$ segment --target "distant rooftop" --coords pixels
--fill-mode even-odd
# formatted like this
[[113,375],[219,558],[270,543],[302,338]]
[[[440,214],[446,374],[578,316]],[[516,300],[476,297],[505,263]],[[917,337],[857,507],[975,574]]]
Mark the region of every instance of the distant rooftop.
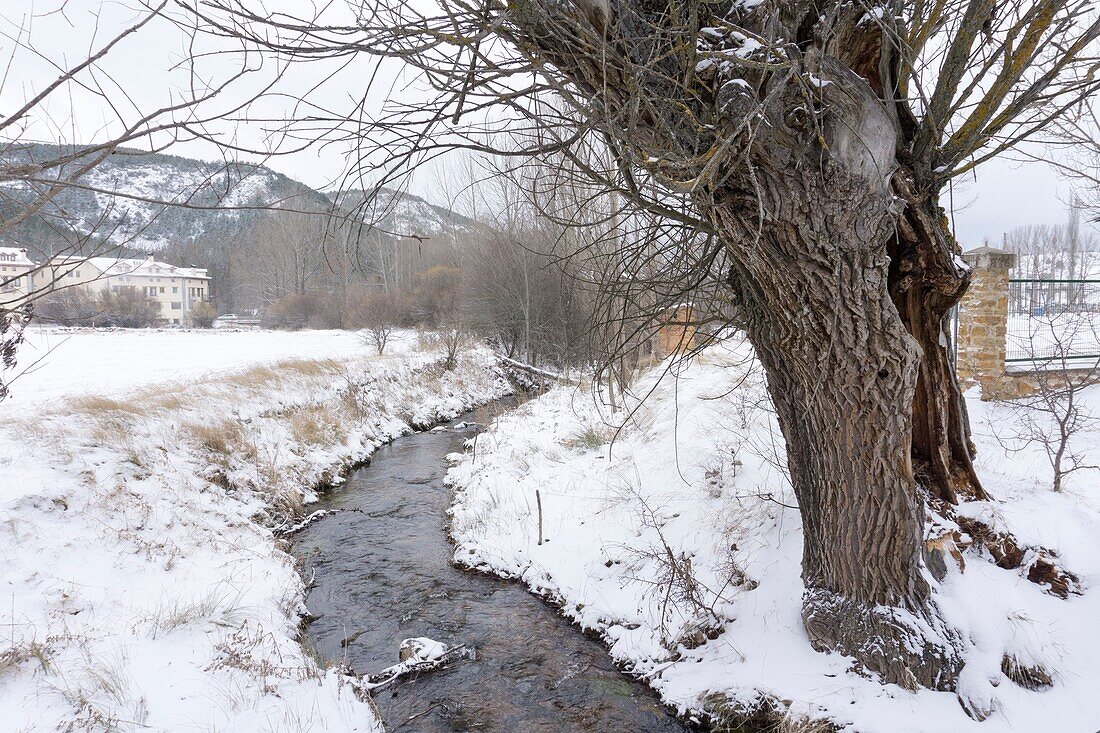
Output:
[[0,247],[0,264],[9,265],[13,264],[17,265],[32,266],[35,264],[29,258],[25,249],[6,247]]
[[58,256],[51,259],[54,263],[63,264],[70,263],[75,264],[87,262],[99,270],[106,276],[128,275],[150,277],[160,276],[169,277],[181,277],[197,279],[210,279],[205,268],[181,267],[158,261],[152,256],[145,258],[125,258],[97,257],[87,258],[79,256]]

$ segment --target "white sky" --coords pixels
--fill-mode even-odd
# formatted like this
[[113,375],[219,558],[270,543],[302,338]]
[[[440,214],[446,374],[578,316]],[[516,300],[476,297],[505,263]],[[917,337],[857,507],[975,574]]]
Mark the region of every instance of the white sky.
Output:
[[[57,69],[85,59],[89,47],[101,47],[114,29],[135,16],[141,0],[67,0],[0,0],[0,62],[8,67],[0,82],[0,111],[6,116],[58,75]],[[984,238],[999,243],[1003,233],[1019,225],[1064,222],[1071,185],[1046,164],[1024,164],[1001,160],[986,164],[974,178],[956,183],[953,197],[956,232],[965,250],[981,245]],[[172,67],[188,56],[185,37],[169,23],[158,20],[119,45],[102,67],[134,101],[134,106],[121,105],[122,115],[131,120],[136,110],[162,105],[187,85],[188,75]],[[86,140],[115,124],[100,98],[79,90],[50,105],[51,125],[37,123],[22,133],[28,138],[51,141]],[[350,153],[348,144],[341,142],[267,160],[270,167],[316,188],[329,187],[341,178]],[[362,94],[374,62],[359,57],[313,92],[311,98],[334,108],[346,108],[352,98]],[[311,88],[337,68],[332,63],[295,66],[278,85],[280,91],[299,93]],[[277,73],[272,63],[236,84],[206,111],[214,112],[232,107],[232,101],[248,98]],[[208,130],[228,140],[264,147],[264,124],[248,123],[231,130],[224,126]],[[249,108],[248,117],[283,116],[290,108],[287,96],[272,97]],[[211,79],[224,79],[236,67],[223,57],[205,57],[199,71]],[[207,142],[185,144],[170,152],[193,157],[217,157],[216,147]],[[368,110],[379,109],[397,73],[392,71],[368,96]],[[432,175],[420,175],[412,184],[413,191],[438,200],[437,185]],[[301,9],[302,0],[276,0],[275,5]],[[206,40],[199,50],[219,50]],[[952,198],[945,194],[943,204],[949,206]],[[109,87],[107,75],[98,78]]]

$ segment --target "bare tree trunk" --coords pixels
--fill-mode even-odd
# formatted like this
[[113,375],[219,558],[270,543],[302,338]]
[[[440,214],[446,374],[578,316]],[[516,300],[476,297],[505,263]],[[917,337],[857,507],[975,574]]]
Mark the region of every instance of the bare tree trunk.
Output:
[[754,256],[740,261],[730,278],[751,340],[765,368],[778,419],[786,441],[790,474],[803,519],[804,622],[814,648],[848,653],[889,681],[908,687],[952,688],[961,665],[957,636],[940,621],[922,572],[921,551],[925,520],[924,499],[909,459],[914,434],[912,421],[921,373],[921,349],[891,299],[887,250],[894,219],[889,193],[872,192],[865,183],[805,171],[770,177],[763,193],[770,216],[758,221],[735,204],[719,211],[719,226],[741,248],[749,238],[758,238]]

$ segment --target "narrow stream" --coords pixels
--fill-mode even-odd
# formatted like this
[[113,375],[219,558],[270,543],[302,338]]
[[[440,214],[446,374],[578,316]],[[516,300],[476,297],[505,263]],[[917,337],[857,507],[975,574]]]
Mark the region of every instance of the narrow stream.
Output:
[[294,548],[307,578],[316,575],[306,603],[315,618],[307,630],[312,643],[326,659],[343,659],[358,674],[378,672],[398,662],[398,647],[405,638],[428,637],[451,645],[464,644],[476,650],[475,659],[462,659],[442,669],[399,680],[373,695],[389,731],[448,731],[654,733],[691,730],[662,706],[649,688],[619,673],[601,643],[586,637],[550,607],[513,582],[458,570],[450,565],[453,549],[445,533],[450,491],[443,483],[446,454],[460,450],[469,434],[452,428],[444,432],[426,432],[404,437],[376,452],[370,465],[355,472],[345,486],[327,496],[322,508],[348,510],[324,517],[295,536]]

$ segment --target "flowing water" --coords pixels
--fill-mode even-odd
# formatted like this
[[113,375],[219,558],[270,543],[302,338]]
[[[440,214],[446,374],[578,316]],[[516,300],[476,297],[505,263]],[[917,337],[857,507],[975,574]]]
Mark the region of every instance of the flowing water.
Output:
[[649,688],[619,673],[601,643],[582,634],[552,608],[513,582],[457,569],[450,564],[453,549],[446,535],[446,512],[451,492],[443,483],[446,454],[460,450],[469,434],[449,427],[446,432],[416,433],[377,451],[369,465],[354,472],[345,485],[329,494],[321,508],[345,510],[322,518],[299,533],[293,544],[307,578],[315,578],[306,602],[313,619],[307,630],[312,644],[326,659],[343,660],[358,674],[376,673],[398,662],[398,648],[403,638],[428,637],[452,645],[464,644],[474,649],[473,659],[460,659],[441,669],[401,679],[373,694],[389,731],[447,731],[657,733],[691,730],[661,705]]

